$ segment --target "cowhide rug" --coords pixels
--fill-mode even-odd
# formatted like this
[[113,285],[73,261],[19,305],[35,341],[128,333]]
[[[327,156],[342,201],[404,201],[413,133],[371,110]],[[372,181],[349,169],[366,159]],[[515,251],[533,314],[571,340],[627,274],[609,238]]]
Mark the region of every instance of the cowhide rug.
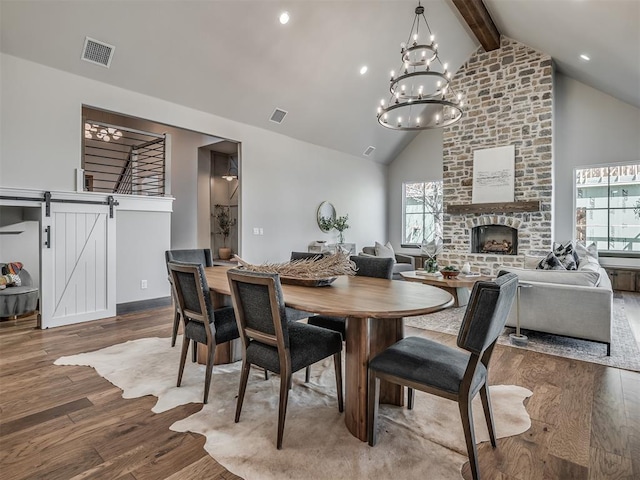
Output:
[[[400,478],[461,479],[461,466],[468,460],[457,403],[417,391],[414,409],[380,405],[378,443],[373,448],[353,437],[345,427],[343,414],[338,413],[332,360],[314,365],[310,383],[304,384],[304,371],[294,374],[293,387],[290,393],[282,451],[275,448],[278,405],[279,377],[272,374],[267,382],[261,370],[253,370],[250,376],[240,423],[233,423],[241,363],[214,367],[209,402],[198,412],[170,426],[173,431],[199,433],[207,437],[205,448],[209,454],[230,471],[246,479],[337,479]],[[171,348],[169,338],[144,338],[105,348],[97,351],[59,358],[55,365],[84,365],[93,367],[102,376],[123,390],[124,399],[152,395],[159,399],[151,411],[158,413],[183,404],[203,401],[204,366],[187,362],[181,388],[175,387],[179,362],[180,347]],[[498,438],[520,434],[532,425],[522,401],[533,393],[523,387],[499,385],[490,387]],[[488,441],[488,436],[480,400],[476,398],[473,407],[477,442]]]

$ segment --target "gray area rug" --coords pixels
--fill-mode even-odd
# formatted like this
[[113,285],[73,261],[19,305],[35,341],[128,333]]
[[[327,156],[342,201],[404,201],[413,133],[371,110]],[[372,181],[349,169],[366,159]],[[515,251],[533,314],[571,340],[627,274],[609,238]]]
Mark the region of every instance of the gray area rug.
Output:
[[[580,360],[633,371],[640,371],[640,350],[629,325],[624,306],[624,299],[614,297],[613,310],[611,356],[606,356],[606,344],[522,329],[522,333],[528,336],[529,342],[526,347],[517,347],[548,354]],[[406,318],[405,325],[449,334],[457,335],[466,307],[448,309],[428,315]],[[498,343],[504,345],[512,345],[509,338],[509,334],[515,332],[514,328],[506,327],[504,332],[499,338]]]

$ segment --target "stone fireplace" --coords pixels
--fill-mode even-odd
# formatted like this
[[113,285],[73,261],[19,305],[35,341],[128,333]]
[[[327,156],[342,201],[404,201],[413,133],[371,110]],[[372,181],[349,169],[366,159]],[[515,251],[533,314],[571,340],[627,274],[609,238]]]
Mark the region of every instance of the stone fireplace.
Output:
[[[553,134],[553,70],[550,56],[503,36],[500,49],[489,52],[479,48],[460,69],[452,81],[452,88],[465,94],[467,108],[461,121],[443,129],[443,201],[445,213],[443,219],[444,250],[437,258],[442,265],[459,265],[469,261],[473,271],[494,275],[504,266],[523,267],[525,254],[540,255],[551,249],[553,234],[552,230]],[[507,146],[515,146],[514,202],[501,204],[472,204],[474,150]],[[501,236],[478,242],[496,241],[494,249],[473,249],[473,239],[488,225],[503,227]],[[498,246],[504,241],[511,242],[511,253],[507,254]],[[526,204],[534,204],[534,208],[520,208]]]
[[515,228],[503,225],[485,225],[473,227],[471,231],[471,253],[493,254],[504,255],[516,255],[518,244],[518,232]]

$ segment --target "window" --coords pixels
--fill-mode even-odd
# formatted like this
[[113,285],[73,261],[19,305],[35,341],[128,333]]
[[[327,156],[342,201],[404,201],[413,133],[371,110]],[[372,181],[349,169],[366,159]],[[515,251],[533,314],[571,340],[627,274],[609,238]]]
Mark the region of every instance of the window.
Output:
[[622,165],[614,165],[594,168],[576,169],[576,239],[587,244],[595,242],[599,251],[624,252],[640,252],[640,163]]
[[433,182],[409,183],[403,183],[403,227],[402,246],[419,246],[423,240],[429,242],[437,237],[442,238],[443,191],[443,182],[438,180]]

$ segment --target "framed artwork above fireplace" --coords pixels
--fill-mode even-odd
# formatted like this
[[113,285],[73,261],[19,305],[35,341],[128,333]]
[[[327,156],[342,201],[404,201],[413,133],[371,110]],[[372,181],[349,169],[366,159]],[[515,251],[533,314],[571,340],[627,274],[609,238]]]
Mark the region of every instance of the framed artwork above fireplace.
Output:
[[514,145],[507,146],[475,150],[473,164],[473,180],[472,203],[481,203],[514,202],[515,153],[515,149]]

